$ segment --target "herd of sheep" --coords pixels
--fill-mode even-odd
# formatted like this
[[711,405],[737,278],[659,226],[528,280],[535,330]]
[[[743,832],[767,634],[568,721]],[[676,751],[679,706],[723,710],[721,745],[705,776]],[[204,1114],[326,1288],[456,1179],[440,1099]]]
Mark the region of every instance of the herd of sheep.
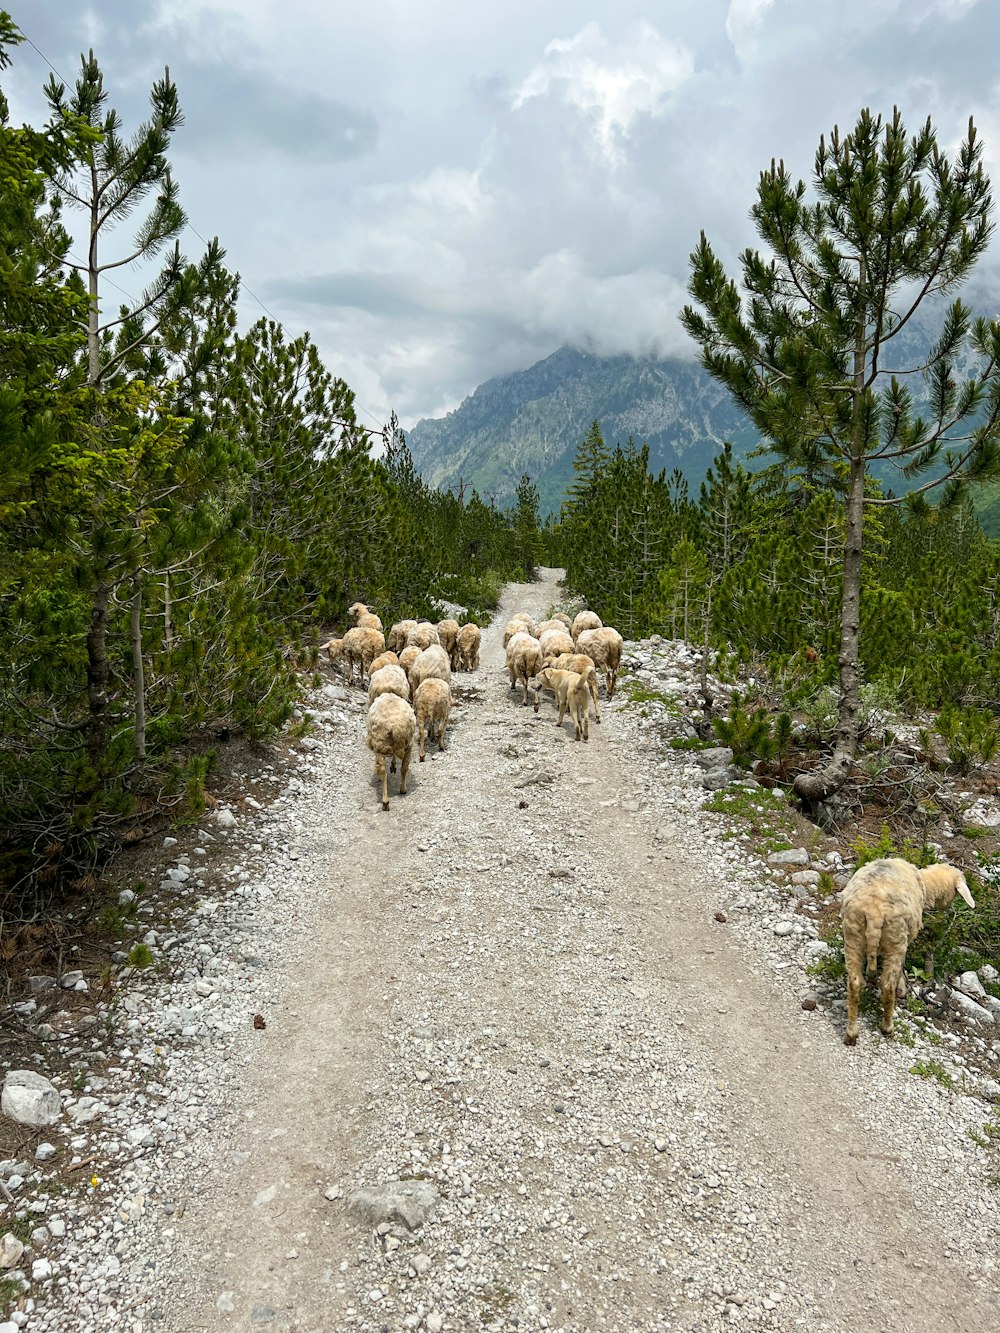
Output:
[[[356,624],[342,637],[324,645],[332,663],[344,662],[350,683],[357,665],[361,687],[368,681],[367,745],[375,755],[376,774],[382,781],[382,810],[389,810],[387,773],[400,766],[399,792],[404,795],[414,740],[422,763],[428,734],[442,752],[450,713],[452,671],[473,671],[479,667],[481,634],[478,626],[445,619],[436,624],[408,619],[394,624],[385,637],[381,620],[360,601],[348,609]],[[895,1000],[905,994],[904,964],[907,948],[921,928],[924,909],[948,906],[958,894],[973,908],[974,902],[962,872],[946,863],[918,869],[903,859],[875,860],[858,869],[843,890],[841,915],[847,976],[847,1022],[844,1044],[855,1045],[859,1031],[858,1012],[864,972],[870,985],[875,983],[879,956],[882,960],[880,987],[883,1034],[892,1036]],[[590,706],[599,724],[598,672],[603,673],[608,700],[613,696],[623,645],[622,636],[591,611],[582,611],[573,619],[561,611],[538,625],[528,613],[517,613],[506,625],[503,640],[511,690],[521,687],[525,706],[532,689],[536,714],[545,690],[555,695],[560,728],[567,713],[573,721],[575,740],[588,740]]]
[[462,626],[450,618],[436,624],[406,619],[391,626],[387,641],[380,618],[358,601],[347,612],[356,622],[341,639],[334,638],[324,645],[332,664],[343,661],[351,684],[357,664],[361,687],[368,681],[367,745],[375,755],[375,768],[382,785],[382,810],[388,810],[388,773],[400,765],[400,795],[404,793],[415,738],[418,744],[419,761],[424,762],[427,735],[442,751],[451,705],[451,678],[453,670],[475,670],[479,665],[481,632],[473,622]]

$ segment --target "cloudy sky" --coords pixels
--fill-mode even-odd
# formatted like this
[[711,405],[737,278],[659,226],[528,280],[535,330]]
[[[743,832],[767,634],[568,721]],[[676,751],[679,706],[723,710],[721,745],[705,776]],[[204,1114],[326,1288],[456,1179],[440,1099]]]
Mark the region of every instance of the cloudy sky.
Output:
[[[693,354],[676,316],[685,298],[689,255],[702,228],[728,265],[753,236],[747,219],[759,172],[776,156],[807,177],[821,132],[852,127],[863,105],[888,114],[895,103],[913,129],[930,114],[946,146],[961,139],[971,113],[985,141],[987,168],[1000,181],[1000,7],[992,0],[558,0],[510,0],[487,5],[455,0],[0,0],[45,58],[71,83],[82,51],[93,47],[127,129],[147,114],[149,86],[168,64],[187,117],[169,154],[191,224],[203,238],[217,234],[252,293],[294,333],[309,329],[331,369],[349,382],[372,425],[394,408],[405,426],[451,409],[490,376],[526,367],[567,342],[605,353]],[[44,120],[45,59],[25,43],[3,79],[14,122]],[[987,287],[1000,291],[1000,240],[982,268]],[[248,324],[262,309],[245,293],[241,313]],[[142,288],[142,274],[122,270],[121,285]],[[183,246],[193,259],[203,247],[190,229]]]

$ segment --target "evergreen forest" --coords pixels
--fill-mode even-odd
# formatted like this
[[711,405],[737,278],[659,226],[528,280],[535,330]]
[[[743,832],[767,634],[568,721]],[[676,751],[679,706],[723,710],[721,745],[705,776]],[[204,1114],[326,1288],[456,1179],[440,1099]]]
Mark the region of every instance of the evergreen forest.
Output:
[[[394,418],[377,432],[361,424],[351,388],[324,362],[307,332],[287,330],[272,318],[241,319],[241,284],[217,238],[192,260],[181,251],[187,220],[170,165],[170,139],[183,114],[177,89],[167,74],[150,89],[148,120],[124,125],[92,51],[83,58],[72,90],[52,78],[45,91],[52,114],[42,127],[14,127],[0,93],[0,658],[0,922],[30,921],[60,890],[86,887],[114,848],[144,836],[143,816],[164,807],[177,819],[197,816],[221,737],[264,738],[288,719],[322,639],[344,628],[347,605],[360,597],[389,617],[442,615],[438,600],[460,603],[472,618],[487,619],[505,580],[532,577],[538,552],[538,493],[525,477],[512,510],[499,512],[478,498],[431,491],[416,473]],[[0,68],[8,68],[22,37],[8,15],[0,11]]]

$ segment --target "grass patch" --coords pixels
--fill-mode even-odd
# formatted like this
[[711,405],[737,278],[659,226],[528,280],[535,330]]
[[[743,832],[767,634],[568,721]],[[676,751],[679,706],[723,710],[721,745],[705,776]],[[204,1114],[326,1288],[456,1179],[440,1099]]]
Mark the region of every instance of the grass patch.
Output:
[[700,751],[714,747],[714,742],[703,740],[697,737],[685,737],[683,738],[674,738],[669,741],[669,748],[680,751]]
[[910,1072],[926,1080],[935,1080],[948,1090],[952,1090],[956,1087],[954,1078],[947,1071],[940,1061],[932,1059],[926,1060],[918,1059],[910,1069]]
[[702,810],[722,815],[739,826],[739,831],[754,841],[763,855],[801,845],[800,834],[783,795],[776,796],[767,788],[730,787],[716,792],[703,803]]

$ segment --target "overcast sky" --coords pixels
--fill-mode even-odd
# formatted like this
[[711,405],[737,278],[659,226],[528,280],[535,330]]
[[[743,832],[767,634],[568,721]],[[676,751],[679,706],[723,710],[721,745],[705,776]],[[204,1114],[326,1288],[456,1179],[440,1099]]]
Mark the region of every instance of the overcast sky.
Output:
[[[930,114],[946,146],[961,139],[971,113],[985,141],[987,169],[1000,182],[1000,4],[985,0],[501,0],[102,0],[0,0],[60,75],[75,81],[81,51],[94,47],[113,104],[131,129],[147,114],[150,83],[169,65],[187,118],[169,153],[183,204],[200,236],[218,235],[246,284],[293,335],[309,329],[331,370],[347,379],[372,425],[394,408],[405,426],[452,409],[484,379],[529,365],[568,342],[597,351],[693,355],[676,315],[685,298],[689,256],[702,228],[733,272],[738,251],[754,238],[747,219],[760,170],[775,156],[808,178],[820,133],[852,127],[863,105],[888,114],[896,103],[913,129]],[[2,79],[14,121],[42,122],[47,64],[25,43]],[[996,241],[981,276],[1000,291],[1000,243]],[[246,324],[263,312],[246,293],[240,307]],[[183,249],[195,259],[203,246],[189,229]],[[122,285],[140,291],[143,275],[123,270]]]

